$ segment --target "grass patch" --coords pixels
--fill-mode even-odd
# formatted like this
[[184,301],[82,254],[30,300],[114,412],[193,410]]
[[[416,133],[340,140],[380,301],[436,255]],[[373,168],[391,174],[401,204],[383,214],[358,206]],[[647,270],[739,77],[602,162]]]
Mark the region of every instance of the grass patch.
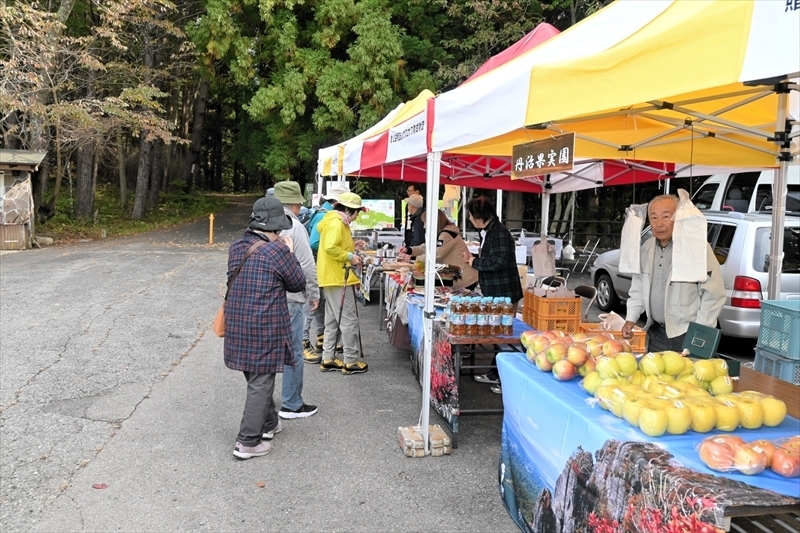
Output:
[[170,192],[161,194],[158,207],[146,214],[145,218],[138,220],[131,220],[133,197],[129,197],[129,206],[126,210],[120,206],[118,189],[109,185],[97,187],[94,206],[97,214],[92,217],[75,217],[75,199],[64,196],[58,199],[56,215],[36,228],[37,234],[46,235],[61,243],[86,239],[98,239],[104,236],[109,237],[130,236],[179,225],[206,217],[211,213],[218,213],[230,205],[228,198],[220,195],[197,193]]

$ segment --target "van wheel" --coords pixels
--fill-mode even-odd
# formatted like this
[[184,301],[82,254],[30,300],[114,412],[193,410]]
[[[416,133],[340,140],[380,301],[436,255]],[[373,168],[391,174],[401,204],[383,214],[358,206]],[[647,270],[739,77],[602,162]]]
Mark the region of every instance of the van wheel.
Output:
[[607,312],[611,311],[619,305],[619,300],[614,289],[612,281],[608,274],[601,274],[598,278],[595,284],[597,291],[597,300],[598,306],[602,311]]

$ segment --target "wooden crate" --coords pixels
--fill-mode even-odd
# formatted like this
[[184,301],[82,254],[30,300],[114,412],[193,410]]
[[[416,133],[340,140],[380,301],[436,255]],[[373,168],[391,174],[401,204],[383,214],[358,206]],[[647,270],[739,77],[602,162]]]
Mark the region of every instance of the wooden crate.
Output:
[[581,297],[567,298],[548,298],[537,296],[531,291],[524,291],[524,308],[529,310],[538,316],[576,318],[580,317],[582,301]]
[[561,331],[570,334],[575,333],[579,331],[580,321],[579,317],[570,317],[561,315],[551,316],[541,316],[526,310],[523,314],[523,321],[539,331]]

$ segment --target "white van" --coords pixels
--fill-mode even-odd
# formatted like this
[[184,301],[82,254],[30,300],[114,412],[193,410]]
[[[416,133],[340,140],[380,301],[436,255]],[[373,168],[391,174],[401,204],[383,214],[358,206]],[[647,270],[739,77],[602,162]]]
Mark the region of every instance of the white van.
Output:
[[[699,210],[731,211],[745,213],[769,210],[772,203],[772,186],[774,175],[774,170],[751,170],[747,171],[711,175],[692,196],[692,201]],[[787,178],[787,188],[786,211],[800,212],[800,165],[794,160],[788,167]]]

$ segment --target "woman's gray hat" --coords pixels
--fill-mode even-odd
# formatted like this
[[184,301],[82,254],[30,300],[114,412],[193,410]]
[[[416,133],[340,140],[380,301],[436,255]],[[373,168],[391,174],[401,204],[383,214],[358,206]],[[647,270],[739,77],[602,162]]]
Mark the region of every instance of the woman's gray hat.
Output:
[[250,219],[249,228],[269,232],[273,232],[290,229],[292,226],[292,219],[285,213],[283,205],[280,200],[272,196],[267,196],[258,199],[254,204]]

